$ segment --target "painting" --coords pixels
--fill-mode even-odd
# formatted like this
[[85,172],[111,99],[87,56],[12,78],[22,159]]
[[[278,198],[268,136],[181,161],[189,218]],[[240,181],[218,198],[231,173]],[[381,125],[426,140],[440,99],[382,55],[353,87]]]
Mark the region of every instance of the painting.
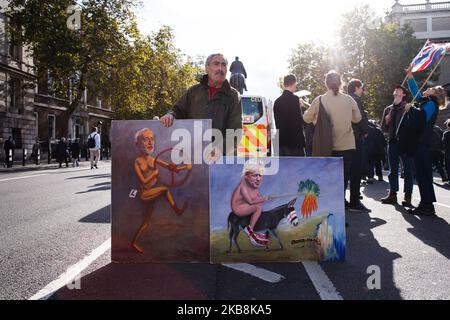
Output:
[[202,152],[210,143],[205,134],[211,127],[211,120],[178,120],[169,128],[164,127],[159,121],[142,121],[113,121],[111,130],[112,146],[112,262],[210,262],[209,225],[209,167],[202,160]]
[[274,159],[278,160],[277,171],[267,170],[268,158],[253,158],[239,164],[215,164],[210,167],[210,177],[211,261],[217,263],[294,262],[309,260],[318,261],[345,261],[345,222],[343,164],[342,158],[304,158],[282,157]]

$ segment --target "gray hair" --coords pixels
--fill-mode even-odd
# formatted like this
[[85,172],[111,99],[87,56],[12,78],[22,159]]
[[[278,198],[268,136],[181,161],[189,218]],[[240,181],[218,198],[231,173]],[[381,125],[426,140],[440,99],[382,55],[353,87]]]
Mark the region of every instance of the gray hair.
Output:
[[206,66],[208,66],[211,62],[214,57],[219,56],[223,57],[227,65],[228,65],[228,61],[223,54],[219,53],[215,53],[210,55],[209,55],[206,60],[205,65]]

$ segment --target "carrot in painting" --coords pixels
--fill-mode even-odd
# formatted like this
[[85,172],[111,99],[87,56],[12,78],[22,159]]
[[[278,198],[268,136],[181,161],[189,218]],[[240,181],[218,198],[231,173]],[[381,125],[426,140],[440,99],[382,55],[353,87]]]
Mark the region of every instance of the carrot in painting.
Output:
[[307,181],[302,181],[298,184],[299,188],[298,192],[305,195],[301,208],[302,217],[309,218],[314,212],[318,210],[317,199],[320,194],[320,189],[317,183],[311,180],[305,180]]

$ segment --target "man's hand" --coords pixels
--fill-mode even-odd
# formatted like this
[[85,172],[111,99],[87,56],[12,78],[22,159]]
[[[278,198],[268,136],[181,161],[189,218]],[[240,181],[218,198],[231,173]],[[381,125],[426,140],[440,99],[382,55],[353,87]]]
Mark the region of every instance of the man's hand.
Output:
[[405,105],[404,112],[405,113],[409,112],[412,106],[409,102],[408,104]]
[[408,69],[405,70],[407,75],[408,79],[412,79],[413,77],[412,69],[413,67],[411,63],[410,66],[409,65]]
[[179,171],[177,165],[176,165],[172,163],[171,162],[168,166],[168,169],[173,172],[178,173]]
[[174,117],[172,114],[168,113],[169,114],[164,115],[160,120],[161,123],[167,128],[172,126],[175,118]]

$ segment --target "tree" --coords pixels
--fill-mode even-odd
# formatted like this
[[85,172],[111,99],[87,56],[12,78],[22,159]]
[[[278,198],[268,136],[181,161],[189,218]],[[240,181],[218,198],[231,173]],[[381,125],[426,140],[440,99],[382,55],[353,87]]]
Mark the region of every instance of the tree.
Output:
[[56,95],[67,100],[67,111],[60,116],[66,119],[78,109],[86,87],[92,96],[98,96],[116,112],[116,116],[123,119],[146,118],[163,113],[181,94],[186,87],[194,83],[198,68],[189,58],[183,57],[173,43],[173,34],[171,29],[165,26],[155,33],[147,37],[141,35],[137,27],[136,19],[133,10],[138,6],[138,0],[88,0],[78,1],[81,8],[81,28],[73,31],[67,27],[69,15],[66,8],[74,4],[74,0],[10,0],[8,14],[15,23],[10,25],[10,31],[16,40],[30,48],[36,66],[41,75],[47,74],[51,77]]
[[[413,35],[413,30],[408,26],[401,27],[393,23],[381,21],[367,5],[356,7],[344,15],[340,27],[338,44],[328,48],[312,44],[300,44],[297,49],[293,50],[290,60],[290,72],[296,74],[303,88],[312,91],[314,97],[324,92],[323,75],[330,69],[335,69],[342,74],[345,82],[353,78],[361,79],[365,85],[365,92],[363,96],[365,107],[371,116],[379,119],[384,108],[392,102],[392,93],[395,86],[402,83],[405,75],[405,70],[417,53],[422,45],[421,41],[416,40]],[[423,76],[418,77],[419,82]],[[375,21],[380,21],[379,26]]]
[[324,89],[324,76],[331,67],[332,66],[330,58],[329,49],[323,46],[317,46],[312,43],[307,43],[303,44],[299,44],[297,48],[293,50],[291,56],[288,61],[289,63],[289,72],[297,76],[299,89],[306,89],[312,92],[312,96],[316,96],[322,94]]

